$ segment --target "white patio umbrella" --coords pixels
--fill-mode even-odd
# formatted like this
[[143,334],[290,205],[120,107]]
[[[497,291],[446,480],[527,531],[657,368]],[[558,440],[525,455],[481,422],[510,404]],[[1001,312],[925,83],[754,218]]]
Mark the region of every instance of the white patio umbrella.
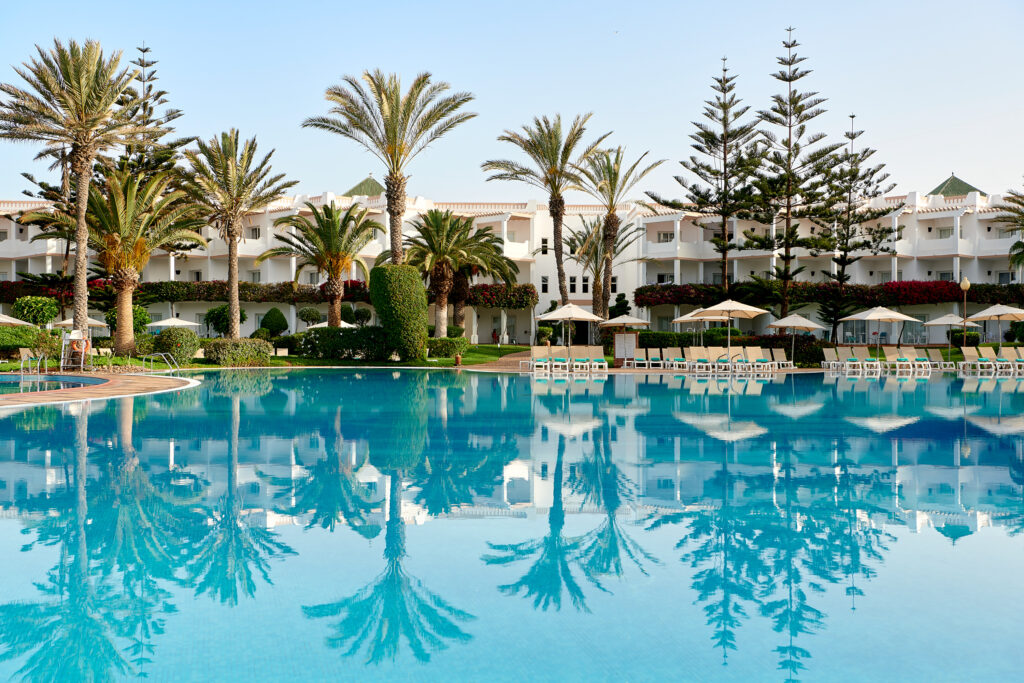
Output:
[[0,314],[0,326],[32,326],[32,324],[27,322],[4,314]]
[[694,318],[703,319],[709,319],[723,315],[727,316],[727,357],[730,361],[730,371],[732,366],[731,359],[731,318],[750,319],[768,313],[768,311],[733,300],[727,300],[706,308],[694,315]]
[[146,327],[157,328],[164,328],[177,327],[181,328],[190,327],[200,327],[199,323],[189,321],[178,318],[170,318],[163,320],[157,321],[147,324]]
[[[701,322],[705,323],[710,322],[726,322],[729,320],[728,316],[722,315],[712,315],[697,317],[696,316],[705,310],[702,308],[698,308],[672,320],[672,323],[686,323]],[[706,325],[701,325],[699,329],[701,337],[699,343],[703,346],[703,340],[702,336]]]
[[[962,317],[952,314],[947,314],[934,320],[925,322],[924,326],[935,326],[958,327],[962,328],[967,327],[980,327],[975,323],[971,322]],[[951,347],[951,335],[947,333],[947,358]]]
[[864,417],[851,417],[845,418],[851,423],[879,434],[905,427],[918,421],[919,417],[907,417],[895,415],[882,416]]
[[623,315],[599,323],[598,327],[631,327],[648,326],[650,325],[649,321],[627,315]]
[[558,322],[562,322],[562,337],[564,342],[565,336],[564,322],[568,321],[601,322],[603,318],[585,310],[576,304],[567,304],[552,311],[536,317],[537,321]]
[[[321,323],[310,325],[305,329],[313,329],[326,328],[329,326],[327,322],[321,322]],[[355,328],[358,326],[341,320],[338,327],[348,329]]]
[[[101,321],[86,317],[86,323],[87,327],[107,327],[107,322]],[[72,317],[64,320],[54,323],[54,327],[65,327],[69,328],[74,327],[74,322]]]
[[[782,329],[791,328],[800,330],[809,331],[824,329],[822,325],[797,314],[793,314],[769,324],[769,327]],[[793,360],[795,353],[795,334],[792,339],[790,359]]]
[[1018,416],[997,417],[993,416],[969,416],[965,419],[976,426],[996,436],[1006,436],[1024,433],[1024,417]]
[[840,319],[841,322],[862,320],[866,321],[887,322],[921,322],[921,321],[908,315],[883,307],[875,307]]
[[824,403],[808,401],[791,404],[779,404],[773,405],[769,408],[773,411],[795,420],[801,419],[817,412],[824,407]]
[[1001,304],[996,304],[974,315],[968,316],[968,320],[996,320],[998,327],[999,345],[1001,350],[1002,337],[1001,330],[1001,321],[1005,320],[1012,321],[1020,321],[1024,320],[1024,309],[1008,306]]

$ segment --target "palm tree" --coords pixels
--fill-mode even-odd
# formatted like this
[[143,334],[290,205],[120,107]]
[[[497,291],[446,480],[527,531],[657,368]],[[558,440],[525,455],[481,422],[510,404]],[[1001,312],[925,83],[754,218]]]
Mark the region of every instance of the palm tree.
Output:
[[[183,191],[168,191],[173,177],[166,173],[155,174],[143,183],[140,177],[110,170],[106,177],[106,186],[101,189],[93,185],[90,189],[88,218],[90,225],[90,242],[100,264],[110,275],[116,298],[115,352],[120,354],[129,353],[135,346],[132,308],[134,290],[138,287],[140,275],[155,250],[162,248],[168,250],[182,243],[204,245],[207,241],[197,232],[205,223],[197,217],[197,207],[188,202]],[[51,218],[52,223],[71,226],[76,218],[58,211]],[[34,213],[25,215],[27,220],[34,220],[43,216]]]
[[295,278],[306,268],[314,268],[319,273],[328,275],[324,291],[329,300],[328,327],[341,327],[341,302],[344,295],[344,277],[353,264],[357,264],[368,279],[369,270],[359,253],[373,238],[375,232],[384,228],[376,221],[366,219],[367,210],[355,204],[343,211],[332,202],[320,209],[307,201],[313,220],[299,214],[280,217],[274,222],[274,226],[289,226],[295,229],[291,234],[276,234],[275,238],[283,244],[263,252],[256,260],[257,265],[269,258],[279,256],[293,256],[301,259],[296,267]]
[[[435,338],[447,337],[447,318],[448,298],[453,288],[455,275],[460,269],[472,267],[486,268],[499,258],[504,258],[500,239],[487,229],[473,229],[473,218],[455,216],[451,211],[432,209],[412,223],[418,233],[405,241],[409,265],[417,266],[430,281],[430,285],[435,297]],[[390,257],[387,251],[377,257],[380,262]],[[506,270],[518,272],[518,268],[512,263]]]
[[184,176],[182,184],[190,199],[197,204],[206,220],[219,230],[220,235],[228,245],[228,270],[229,338],[239,338],[240,310],[238,290],[238,243],[242,236],[242,223],[246,215],[264,208],[283,195],[285,191],[295,185],[298,181],[284,181],[284,174],[271,175],[270,161],[273,150],[256,162],[257,146],[255,136],[239,146],[239,133],[235,128],[207,141],[197,141],[198,150],[186,150],[184,154],[192,167]]
[[471,281],[473,277],[482,276],[489,276],[496,280],[500,280],[510,286],[514,284],[519,270],[515,262],[505,256],[502,249],[497,249],[481,254],[484,259],[484,263],[477,265],[465,265],[457,270],[454,276],[452,291],[449,295],[449,301],[453,306],[453,325],[461,327],[465,327],[465,308],[471,292]]
[[548,210],[552,220],[554,251],[561,303],[568,304],[568,292],[564,273],[562,227],[565,210],[564,192],[581,187],[581,180],[578,168],[611,133],[607,133],[580,150],[587,123],[592,114],[588,113],[577,117],[563,135],[561,116],[534,118],[533,125],[524,125],[522,133],[506,130],[497,140],[513,144],[529,157],[533,167],[511,160],[490,160],[482,163],[482,170],[493,173],[487,180],[505,180],[523,182],[548,192]]
[[581,216],[582,227],[579,231],[570,229],[569,234],[565,239],[565,244],[570,250],[570,258],[592,275],[592,309],[605,317],[609,314],[603,306],[607,306],[607,298],[602,296],[602,291],[610,291],[610,279],[605,279],[605,263],[620,264],[638,259],[621,259],[627,249],[643,236],[645,230],[631,223],[622,228],[617,228],[610,259],[606,257],[604,237],[605,217],[600,217],[589,221]]
[[[630,165],[626,166],[624,148],[620,146],[614,149],[601,150],[585,158],[578,169],[582,180],[583,189],[600,202],[606,212],[603,223],[604,259],[603,268],[602,299],[600,309],[595,308],[594,313],[607,318],[610,298],[610,285],[612,274],[612,256],[621,220],[617,214],[619,204],[625,201],[628,194],[642,179],[666,160],[662,159],[640,168],[648,152],[644,153]],[[595,285],[599,282],[595,276]]]
[[131,118],[132,84],[138,71],[119,68],[121,52],[105,56],[98,42],[90,40],[81,45],[73,40],[66,45],[55,39],[53,48],[48,51],[37,45],[38,56],[14,71],[29,85],[27,90],[8,84],[0,84],[0,91],[9,97],[6,102],[0,102],[0,138],[43,143],[49,152],[68,148],[70,170],[75,180],[75,281],[73,315],[75,327],[85,333],[88,304],[87,275],[88,229],[86,215],[93,165],[99,155],[131,138],[144,141],[149,133]]
[[451,85],[442,81],[432,82],[430,73],[424,72],[418,75],[404,94],[398,74],[386,74],[378,69],[364,72],[361,79],[350,75],[343,77],[343,84],[328,87],[324,98],[333,105],[326,116],[317,116],[306,119],[302,126],[333,132],[357,142],[386,165],[385,191],[389,221],[390,251],[393,263],[400,264],[403,260],[403,239],[402,226],[406,203],[406,166],[428,145],[477,114],[458,111],[474,98],[468,91],[446,94]]
[[[1020,235],[1024,232],[1024,192],[1014,190],[1010,190],[999,207],[1004,214],[995,219],[1008,227],[1004,228]],[[1010,265],[1017,267],[1024,265],[1024,240],[1018,240],[1010,247],[1009,258]]]

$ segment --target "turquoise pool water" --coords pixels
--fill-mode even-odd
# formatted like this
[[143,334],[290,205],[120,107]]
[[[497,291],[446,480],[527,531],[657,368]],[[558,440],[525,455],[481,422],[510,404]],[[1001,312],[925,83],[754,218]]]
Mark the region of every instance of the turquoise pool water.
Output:
[[122,679],[145,675],[154,680],[753,680],[1018,680],[1024,659],[1018,639],[1024,591],[1024,385],[1009,381],[946,378],[857,380],[803,374],[769,382],[686,382],[670,377],[611,376],[606,380],[559,381],[480,373],[303,370],[208,372],[198,388],[150,396],[0,413],[0,677],[21,680]]
[[42,375],[33,374],[29,375],[0,375],[0,394],[44,391],[80,387],[85,385],[101,383],[107,381],[93,378],[85,378],[56,375]]

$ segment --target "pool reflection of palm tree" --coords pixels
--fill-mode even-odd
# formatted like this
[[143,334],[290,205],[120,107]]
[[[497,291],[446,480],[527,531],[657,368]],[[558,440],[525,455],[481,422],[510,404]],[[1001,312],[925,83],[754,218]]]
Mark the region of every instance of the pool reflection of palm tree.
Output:
[[260,476],[278,489],[277,497],[290,499],[291,503],[280,510],[285,514],[297,516],[311,513],[306,529],[317,527],[333,532],[340,521],[367,539],[375,537],[380,533],[380,526],[368,520],[368,516],[376,506],[370,499],[369,491],[357,478],[355,474],[366,461],[365,454],[356,461],[354,449],[350,460],[343,452],[344,441],[341,431],[341,407],[336,407],[331,438],[325,439],[325,455],[313,464],[305,467],[305,476],[297,482],[287,477]]
[[406,554],[405,529],[401,506],[404,477],[419,466],[426,441],[427,417],[422,376],[408,376],[401,379],[396,392],[407,410],[395,418],[387,435],[371,445],[371,462],[388,477],[387,519],[385,525],[384,571],[354,594],[335,602],[302,607],[304,615],[312,619],[337,618],[326,641],[329,647],[341,650],[343,656],[350,657],[365,649],[366,663],[377,664],[387,659],[397,659],[404,641],[416,660],[428,661],[433,653],[447,649],[449,642],[467,642],[473,637],[460,626],[476,617],[455,607],[406,571],[403,565]]
[[633,563],[642,574],[647,575],[644,563],[658,563],[657,559],[645,550],[626,532],[617,516],[622,504],[634,501],[637,494],[636,484],[623,472],[613,460],[610,438],[610,426],[604,422],[599,433],[595,433],[593,455],[582,462],[569,482],[572,489],[583,496],[583,504],[591,503],[601,508],[605,513],[605,520],[595,529],[585,534],[580,544],[580,561],[588,575],[597,576],[604,575],[623,576],[623,558]]
[[196,545],[188,570],[189,578],[194,584],[197,595],[205,593],[225,604],[236,605],[240,595],[251,597],[255,594],[257,575],[270,585],[269,559],[295,553],[288,545],[278,539],[273,531],[250,524],[243,510],[243,501],[238,491],[240,397],[237,392],[230,395],[231,410],[228,446],[229,454],[227,489],[215,508],[208,511],[211,524],[207,533]]
[[107,680],[128,671],[129,665],[117,649],[115,630],[121,601],[106,582],[90,577],[87,531],[89,512],[86,483],[88,416],[84,406],[76,422],[71,487],[73,494],[64,499],[68,506],[56,516],[66,519],[68,533],[61,539],[59,564],[48,572],[47,582],[36,585],[47,599],[39,602],[17,602],[0,605],[0,661],[24,657],[25,661],[16,673],[27,681],[80,680]]
[[486,565],[507,565],[534,558],[526,573],[518,580],[512,583],[499,586],[499,590],[506,595],[517,595],[521,592],[533,602],[534,607],[546,610],[550,607],[561,609],[563,592],[568,595],[571,603],[576,609],[589,612],[582,587],[573,573],[573,565],[577,566],[588,581],[601,590],[605,590],[601,585],[596,574],[589,573],[590,567],[580,566],[580,550],[583,537],[566,537],[563,533],[565,521],[565,510],[563,500],[563,462],[565,450],[565,435],[559,435],[553,478],[553,502],[548,514],[548,534],[542,538],[511,544],[487,544],[494,553],[482,557]]

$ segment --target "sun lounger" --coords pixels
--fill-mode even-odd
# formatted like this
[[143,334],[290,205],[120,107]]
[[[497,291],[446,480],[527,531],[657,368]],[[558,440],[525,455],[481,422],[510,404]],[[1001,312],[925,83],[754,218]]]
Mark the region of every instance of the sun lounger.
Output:
[[943,358],[941,351],[935,348],[929,348],[925,351],[932,369],[940,371],[951,370],[955,370],[955,364]]
[[978,352],[981,360],[987,361],[993,364],[996,374],[1002,376],[1008,376],[1012,375],[1014,371],[1014,364],[1008,360],[996,356],[995,351],[992,347],[978,347]]
[[708,347],[707,349],[713,372],[728,372],[730,369],[729,359],[727,357],[727,350],[723,347]]
[[568,347],[562,346],[552,346],[550,352],[550,370],[553,372],[560,371],[568,372],[570,368],[570,357],[568,351]]
[[859,373],[863,368],[862,363],[859,358],[855,355],[852,347],[837,347],[836,352],[839,361],[843,370],[848,373]]
[[882,349],[886,360],[886,364],[890,370],[894,370],[898,375],[906,373],[912,374],[914,370],[914,366],[910,359],[905,356],[894,346],[883,346]]
[[965,359],[959,363],[958,370],[962,372],[968,373],[973,371],[979,374],[983,372],[995,372],[995,363],[979,357],[977,348],[965,346],[961,350]]
[[824,357],[824,359],[821,364],[822,368],[831,371],[836,371],[840,369],[840,363],[835,349],[826,347],[822,349]]
[[588,347],[584,346],[571,346],[569,350],[570,360],[570,367],[572,372],[589,372],[590,368],[590,355]]
[[531,357],[527,360],[521,360],[519,364],[521,370],[525,364],[528,369],[534,371],[550,371],[550,355],[549,357],[550,347],[546,346],[531,346]]
[[877,374],[881,372],[882,367],[880,361],[871,355],[867,347],[861,346],[851,347],[852,355],[858,359],[864,372]]
[[707,348],[691,346],[684,350],[684,357],[686,360],[686,370],[697,374],[710,373],[712,369],[712,364]]
[[931,365],[929,359],[923,354],[917,351],[916,347],[910,346],[904,346],[899,348],[902,355],[910,360],[915,371],[927,372],[931,372]]
[[793,361],[787,358],[785,350],[781,348],[772,348],[770,351],[772,359],[775,363],[778,369],[792,369],[794,365]]
[[767,355],[761,347],[746,347],[746,357],[753,365],[754,371],[759,373],[766,372],[774,372],[776,369],[776,365]]
[[665,367],[664,358],[660,348],[647,348],[647,364],[649,368],[655,368],[653,367],[664,368]]
[[666,367],[676,369],[685,369],[686,363],[685,357],[679,347],[671,347],[664,349],[664,358],[663,359]]

